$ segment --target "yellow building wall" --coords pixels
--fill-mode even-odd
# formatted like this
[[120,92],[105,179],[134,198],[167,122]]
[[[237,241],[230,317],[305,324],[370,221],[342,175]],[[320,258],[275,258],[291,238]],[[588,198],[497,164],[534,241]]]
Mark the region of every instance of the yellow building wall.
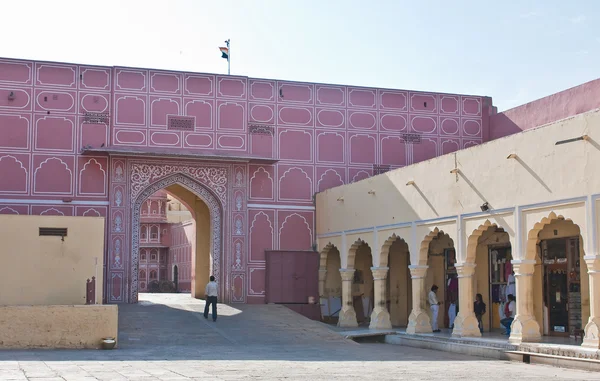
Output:
[[[0,264],[0,305],[82,305],[86,303],[86,281],[96,276],[96,302],[102,304],[103,278],[104,241],[105,219],[100,217],[32,216],[8,215],[0,215]],[[54,236],[39,236],[39,227],[67,228],[67,236],[63,238]]]
[[0,348],[83,348],[96,349],[100,348],[102,339],[108,337],[117,339],[118,329],[118,305],[51,305],[49,306],[0,306]]

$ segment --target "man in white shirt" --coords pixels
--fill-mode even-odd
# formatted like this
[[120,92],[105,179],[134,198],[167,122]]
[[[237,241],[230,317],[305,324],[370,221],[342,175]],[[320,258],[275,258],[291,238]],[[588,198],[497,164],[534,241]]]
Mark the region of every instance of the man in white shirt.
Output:
[[511,330],[511,326],[515,316],[516,311],[515,306],[515,298],[513,294],[509,294],[507,298],[508,299],[505,306],[505,318],[499,322],[506,328],[505,334],[510,336]]
[[440,332],[440,329],[438,327],[438,319],[439,307],[440,303],[438,302],[436,293],[438,289],[438,285],[432,285],[430,293],[429,291],[428,300],[432,313],[432,328],[433,332]]
[[212,318],[215,322],[217,318],[217,301],[218,289],[217,284],[214,276],[210,276],[210,282],[206,285],[205,290],[205,303],[204,315],[205,319],[208,319],[209,306],[212,304]]

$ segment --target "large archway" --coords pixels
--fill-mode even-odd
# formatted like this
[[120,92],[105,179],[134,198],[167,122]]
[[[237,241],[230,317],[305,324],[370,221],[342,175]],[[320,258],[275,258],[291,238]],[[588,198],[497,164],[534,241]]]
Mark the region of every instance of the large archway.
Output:
[[574,337],[576,331],[583,330],[590,315],[589,284],[587,273],[587,267],[584,260],[584,244],[579,225],[562,216],[551,213],[548,218],[542,219],[528,234],[526,258],[535,260],[533,275],[533,287],[525,290],[533,302],[533,314],[539,326],[542,335],[553,336]]
[[482,224],[468,238],[465,264],[475,264],[473,284],[473,291],[467,302],[472,304],[477,294],[481,294],[487,310],[481,317],[482,332],[500,332],[505,330],[500,322],[509,293],[516,296],[516,283],[512,266],[513,255],[509,234],[501,227],[487,220]]
[[[222,251],[223,213],[221,204],[216,196],[202,184],[186,175],[178,173],[171,175],[152,183],[139,192],[132,203],[131,216],[132,225],[131,230],[131,275],[132,279],[130,297],[132,301],[137,301],[138,293],[138,283],[140,227],[140,209],[146,199],[159,190],[164,189],[189,205],[193,212],[196,223],[196,231],[195,254],[192,260],[192,272],[191,287],[192,297],[203,297],[203,289],[210,275],[214,275],[218,280],[225,278],[221,272]],[[223,284],[219,283],[222,291],[224,289]]]
[[392,326],[403,327],[407,326],[412,304],[412,281],[409,269],[410,261],[410,256],[408,244],[401,238],[393,234],[384,244],[381,251],[380,266],[389,268],[385,286],[386,306],[390,316],[390,322]]
[[347,268],[354,270],[354,275],[351,288],[352,302],[358,324],[369,324],[371,317],[371,313],[374,307],[374,280],[372,271],[373,261],[371,247],[363,241],[357,241],[351,247],[349,251]]
[[340,272],[341,264],[341,258],[339,250],[333,245],[329,244],[320,254],[320,284],[321,314],[325,322],[332,323],[337,323],[342,306],[342,280]]
[[[433,285],[438,286],[437,299],[440,303],[437,324],[438,325],[434,325],[432,320],[432,327],[453,328],[454,320],[458,312],[458,279],[455,266],[456,260],[456,252],[454,248],[454,243],[450,236],[436,228],[431,234],[427,236],[422,245],[427,249],[427,264],[428,268],[425,278],[425,296],[429,293]],[[429,313],[433,313],[429,305],[428,305]]]

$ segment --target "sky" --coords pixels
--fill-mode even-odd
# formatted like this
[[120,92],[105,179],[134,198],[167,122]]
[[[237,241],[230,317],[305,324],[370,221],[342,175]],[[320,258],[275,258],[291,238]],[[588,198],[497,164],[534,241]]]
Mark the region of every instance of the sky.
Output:
[[600,0],[505,0],[501,1],[441,0],[304,0],[300,1],[284,0],[100,0],[2,0],[0,4],[1,33],[0,38],[0,57],[31,59],[113,66],[126,66],[227,74],[227,61],[221,58],[218,48],[231,38],[231,74],[263,78],[491,96],[495,105],[502,111],[600,77]]

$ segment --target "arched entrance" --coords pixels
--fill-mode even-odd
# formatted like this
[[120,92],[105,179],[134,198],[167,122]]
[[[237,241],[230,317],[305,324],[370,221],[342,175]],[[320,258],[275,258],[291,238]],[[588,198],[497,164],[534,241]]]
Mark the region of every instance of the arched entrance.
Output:
[[[202,184],[186,175],[178,173],[168,176],[150,184],[138,192],[132,203],[131,216],[132,225],[131,246],[131,301],[137,301],[138,291],[138,281],[140,229],[140,212],[142,204],[151,195],[162,189],[172,194],[189,206],[196,222],[195,254],[192,259],[192,266],[191,287],[192,297],[202,297],[204,293],[204,286],[208,281],[209,275],[214,275],[218,281],[225,278],[221,275],[222,247],[222,217],[223,213],[221,203],[213,193]],[[221,291],[225,286],[220,282]]]
[[473,304],[477,294],[481,294],[487,310],[481,317],[482,328],[483,332],[502,332],[505,328],[499,323],[509,294],[516,296],[516,283],[512,263],[513,257],[509,234],[504,229],[486,220],[485,223],[481,225],[469,236],[467,246],[466,265],[475,265],[472,292],[468,293],[466,303]]
[[321,252],[320,271],[320,292],[322,315],[324,321],[332,323],[337,323],[342,306],[342,280],[340,272],[341,264],[341,259],[339,250],[333,245],[329,245]]
[[374,280],[371,268],[373,265],[373,260],[370,246],[363,242],[358,245],[352,262],[348,261],[348,267],[354,269],[354,275],[351,288],[352,296],[352,301],[356,315],[357,324],[369,324],[370,318],[374,305]]
[[172,278],[175,285],[176,290],[178,290],[179,278],[178,266],[176,265],[174,265],[173,268],[173,274]]
[[401,327],[406,327],[408,324],[408,318],[411,311],[412,301],[412,281],[409,269],[410,261],[410,255],[408,245],[405,241],[394,234],[386,242],[382,249],[380,267],[388,266],[389,270],[386,281],[386,307],[390,315],[390,322],[392,326]]
[[[425,278],[425,293],[426,299],[433,285],[438,286],[437,299],[440,303],[437,324],[441,328],[452,328],[454,324],[454,320],[458,311],[458,279],[455,266],[456,260],[456,254],[453,241],[448,234],[436,229],[433,234],[433,238],[429,237],[430,241],[427,248],[427,272]],[[428,311],[431,315],[431,309],[429,304],[427,304]]]
[[543,335],[565,337],[573,337],[576,332],[584,329],[590,315],[589,292],[589,282],[584,257],[583,240],[579,226],[572,221],[551,213],[549,217],[538,224],[529,232],[526,257],[535,259],[535,265],[533,275],[533,287],[526,290],[533,301],[533,310],[535,318]]

